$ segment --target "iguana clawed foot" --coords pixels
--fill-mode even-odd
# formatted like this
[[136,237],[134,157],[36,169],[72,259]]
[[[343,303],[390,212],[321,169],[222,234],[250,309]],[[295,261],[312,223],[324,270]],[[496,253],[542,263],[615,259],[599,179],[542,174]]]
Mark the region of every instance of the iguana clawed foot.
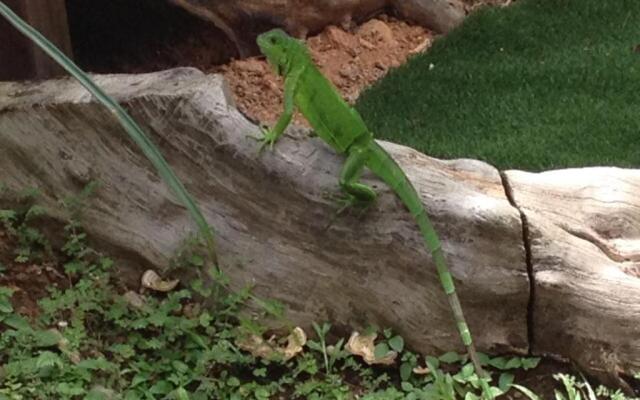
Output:
[[336,203],[339,207],[323,230],[328,230],[338,217],[351,209],[358,209],[358,218],[362,217],[368,209],[373,203],[373,201],[360,199],[353,195],[347,193],[343,193],[339,195],[331,194],[326,194],[324,197]]

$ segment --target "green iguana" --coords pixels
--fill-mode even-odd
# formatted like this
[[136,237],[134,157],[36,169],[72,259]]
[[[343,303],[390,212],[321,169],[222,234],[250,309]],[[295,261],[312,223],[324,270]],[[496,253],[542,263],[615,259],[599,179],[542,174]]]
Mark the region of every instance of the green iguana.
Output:
[[332,84],[322,74],[314,64],[304,44],[288,35],[278,28],[260,35],[257,40],[258,46],[277,73],[285,78],[284,99],[284,111],[273,128],[263,132],[261,151],[266,145],[271,149],[291,121],[295,106],[302,113],[314,129],[316,134],[338,152],[347,156],[339,180],[339,185],[346,196],[345,207],[358,203],[369,204],[376,198],[375,190],[357,181],[366,166],[394,190],[407,207],[416,220],[424,239],[425,245],[432,255],[441,283],[448,298],[460,335],[477,372],[481,375],[482,371],[460,303],[456,293],[452,277],[446,265],[440,242],[415,189],[403,171],[388,153],[376,142],[357,111],[345,102]]

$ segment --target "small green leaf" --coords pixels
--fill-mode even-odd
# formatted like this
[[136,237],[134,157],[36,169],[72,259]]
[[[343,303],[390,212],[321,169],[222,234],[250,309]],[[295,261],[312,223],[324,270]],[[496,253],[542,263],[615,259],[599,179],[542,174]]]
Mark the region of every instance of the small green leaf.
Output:
[[57,392],[60,394],[65,395],[66,398],[75,397],[80,395],[84,393],[85,392],[83,388],[79,386],[71,385],[70,383],[64,382],[60,382],[56,387]]
[[190,398],[187,391],[184,388],[180,387],[174,391],[173,396],[175,400],[189,400]]
[[490,399],[494,399],[496,398],[504,393],[505,392],[498,387],[493,387],[493,386],[489,388],[488,398],[489,397]]
[[477,355],[479,361],[481,365],[488,365],[490,361],[490,357],[486,354],[481,352],[478,352]]
[[558,400],[567,400],[567,399],[560,391],[556,390],[554,390],[555,399]]
[[4,324],[16,330],[21,331],[30,331],[31,327],[27,319],[19,315],[15,314],[11,314],[2,320]]
[[13,308],[9,298],[7,297],[0,297],[0,314],[9,314],[13,312]]
[[412,374],[413,369],[411,364],[407,362],[401,364],[400,369],[400,375],[402,380],[405,381],[409,380]]
[[260,387],[254,391],[254,395],[259,399],[262,400],[262,399],[266,400],[269,399],[270,395],[269,391],[266,388]]
[[509,389],[513,383],[514,379],[514,375],[510,373],[502,373],[499,378],[498,386],[501,390],[505,392],[509,390]]
[[467,379],[473,375],[475,371],[472,363],[467,363],[469,364],[464,365],[460,372],[461,376],[465,379]]
[[127,344],[116,344],[109,347],[109,350],[116,354],[125,359],[133,357],[135,354],[135,352],[132,346]]
[[257,368],[253,370],[253,375],[257,377],[266,377],[267,373],[267,369],[265,368]]
[[522,359],[518,357],[514,357],[514,358],[509,359],[505,365],[505,369],[514,369],[521,368],[522,364]]
[[62,337],[61,333],[56,330],[47,330],[45,331],[38,331],[34,332],[34,337],[36,342],[36,346],[41,347],[50,347],[55,346],[61,341]]
[[458,362],[462,359],[461,358],[459,354],[455,352],[447,352],[439,357],[439,360],[445,363],[453,363]]
[[376,359],[380,359],[385,357],[389,352],[390,350],[387,344],[385,343],[380,343],[375,346],[374,352],[374,356]]
[[506,364],[507,362],[506,358],[502,357],[497,357],[495,358],[494,358],[489,361],[489,365],[495,368],[500,369],[505,369]]
[[202,267],[204,264],[204,259],[200,255],[194,254],[190,256],[189,263],[195,266]]
[[404,381],[402,382],[401,383],[401,387],[403,391],[408,392],[412,391],[414,388],[412,384],[408,382]]
[[39,216],[44,215],[46,214],[46,210],[43,206],[34,205],[29,208],[29,209],[25,215],[25,221],[28,221]]
[[154,385],[149,388],[149,393],[154,394],[162,394],[166,395],[170,393],[173,389],[173,386],[169,381],[165,380],[161,380],[157,382]]
[[200,326],[205,327],[206,327],[210,326],[212,321],[213,321],[213,318],[209,312],[205,311],[204,311],[200,314],[199,318],[199,322]]
[[404,349],[404,341],[402,337],[398,335],[397,335],[388,340],[388,342],[389,346],[395,351],[399,353]]
[[107,371],[111,369],[114,365],[102,357],[98,358],[94,358],[86,359],[81,361],[77,364],[78,368],[90,370],[101,371]]
[[427,356],[426,355],[425,360],[428,365],[429,369],[434,370],[439,368],[440,364],[440,362],[438,358],[431,356]]
[[0,209],[0,221],[8,223],[11,222],[15,221],[17,214],[14,210]]
[[529,389],[523,386],[516,384],[512,384],[511,386],[516,389],[523,393],[523,394],[531,400],[541,400],[539,396],[538,396]]
[[522,361],[522,368],[526,370],[536,368],[538,365],[541,359],[540,357],[534,357],[532,358],[523,358]]
[[47,351],[43,351],[38,357],[36,361],[36,367],[39,369],[54,367],[63,368],[63,363],[59,356],[53,352]]

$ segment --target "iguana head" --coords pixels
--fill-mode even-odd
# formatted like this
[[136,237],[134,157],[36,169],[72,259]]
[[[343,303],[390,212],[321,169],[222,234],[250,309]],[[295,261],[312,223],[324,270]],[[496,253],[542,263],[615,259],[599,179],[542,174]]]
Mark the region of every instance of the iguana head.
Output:
[[306,54],[306,49],[302,43],[288,35],[283,29],[273,29],[258,36],[257,43],[261,51],[279,75],[285,75],[289,69],[293,60]]

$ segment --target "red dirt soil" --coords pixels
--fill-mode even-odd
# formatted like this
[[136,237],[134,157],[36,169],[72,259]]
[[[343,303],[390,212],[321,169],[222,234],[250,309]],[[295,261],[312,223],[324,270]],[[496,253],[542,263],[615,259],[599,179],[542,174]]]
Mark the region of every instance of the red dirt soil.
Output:
[[[381,78],[391,69],[401,65],[411,56],[427,49],[434,37],[433,33],[423,27],[410,24],[388,16],[382,15],[365,23],[357,28],[345,29],[332,25],[319,34],[306,40],[314,60],[321,70],[334,84],[348,102],[353,103],[362,90]],[[264,58],[255,57],[247,59],[233,61],[226,65],[211,70],[223,73],[229,82],[240,110],[249,117],[264,123],[273,124],[283,109],[283,81],[272,70]],[[294,119],[296,123],[306,125],[306,121],[299,115],[295,115]]]

